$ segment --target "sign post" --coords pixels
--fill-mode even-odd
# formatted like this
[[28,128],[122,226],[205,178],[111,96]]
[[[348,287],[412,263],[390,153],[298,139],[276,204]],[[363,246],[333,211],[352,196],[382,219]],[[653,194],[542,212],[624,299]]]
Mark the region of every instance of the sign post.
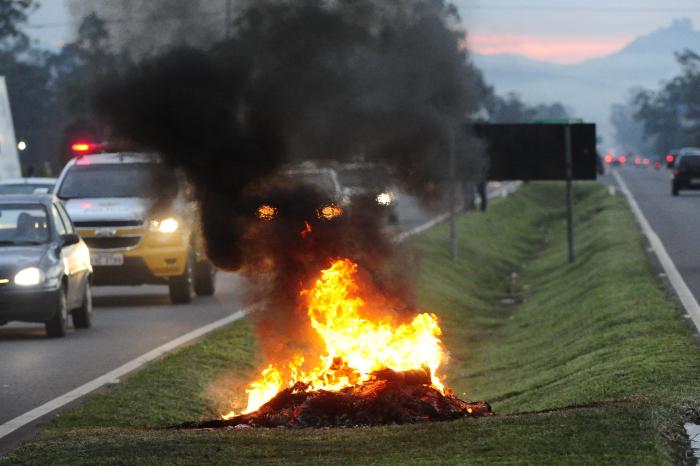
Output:
[[566,176],[566,187],[567,231],[568,255],[569,263],[574,263],[575,261],[573,214],[573,161],[572,148],[571,125],[567,123],[564,128],[565,134],[565,154]]
[[488,179],[501,181],[516,180],[565,180],[565,193],[568,263],[575,263],[573,185],[573,180],[595,180],[597,176],[596,128],[594,124],[586,124],[580,119],[564,119],[539,120],[533,124],[498,124],[478,123],[471,125],[472,132],[486,143],[489,166]]

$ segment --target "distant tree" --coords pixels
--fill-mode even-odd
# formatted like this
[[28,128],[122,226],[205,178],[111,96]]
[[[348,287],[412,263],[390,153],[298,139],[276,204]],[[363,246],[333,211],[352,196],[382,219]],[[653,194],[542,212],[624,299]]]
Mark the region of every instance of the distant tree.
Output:
[[684,146],[700,144],[700,56],[694,52],[687,50],[676,55],[681,68],[681,73],[661,87],[658,91],[643,90],[638,92],[634,100],[636,110],[635,117],[643,123],[646,138],[657,152],[662,153],[671,149]]
[[530,105],[523,102],[518,94],[514,93],[510,93],[503,97],[495,94],[493,88],[487,87],[484,99],[486,110],[489,116],[488,120],[494,123],[531,123],[537,120],[544,119],[567,118],[569,117],[567,110],[561,103]]
[[630,95],[624,103],[613,104],[611,108],[611,114],[610,121],[614,128],[616,141],[619,147],[626,150],[633,150],[639,152],[654,152],[655,148],[646,136],[644,125],[636,116],[638,109],[635,100],[641,89],[635,89],[630,92]]

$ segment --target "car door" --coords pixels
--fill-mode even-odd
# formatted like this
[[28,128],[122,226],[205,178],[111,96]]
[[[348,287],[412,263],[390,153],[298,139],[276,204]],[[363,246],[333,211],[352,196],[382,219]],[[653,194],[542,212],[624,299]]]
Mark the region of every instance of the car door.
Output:
[[[69,258],[72,269],[74,266],[80,285],[76,291],[78,295],[77,297],[78,301],[77,305],[82,304],[85,286],[89,286],[88,282],[92,272],[92,268],[89,250],[87,246],[82,239],[74,247]],[[56,204],[58,211],[69,233],[77,235],[77,232],[63,204],[59,200]]]
[[[82,287],[80,282],[81,278],[79,261],[77,256],[78,252],[78,245],[72,245],[61,248],[60,253],[60,258],[64,266],[66,277],[68,281],[67,302],[69,309],[76,307],[82,297],[81,295]],[[64,235],[69,233],[70,222],[67,226],[59,211],[57,204],[53,203],[51,209],[56,231],[59,236]]]

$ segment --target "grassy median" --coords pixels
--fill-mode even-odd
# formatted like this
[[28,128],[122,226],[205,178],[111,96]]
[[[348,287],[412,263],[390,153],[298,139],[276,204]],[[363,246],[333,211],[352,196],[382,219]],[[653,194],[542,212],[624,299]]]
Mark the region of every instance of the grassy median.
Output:
[[205,463],[304,464],[667,464],[690,463],[682,421],[697,418],[700,411],[700,356],[692,332],[680,309],[668,298],[649,266],[641,236],[623,199],[592,183],[576,185],[577,264],[567,265],[562,185],[531,183],[507,199],[494,203],[487,214],[470,213],[460,218],[460,259],[455,264],[448,256],[446,225],[439,226],[411,241],[403,258],[421,261],[418,287],[421,306],[440,315],[450,356],[448,382],[462,398],[490,400],[498,417],[419,425],[372,428],[192,432],[164,431],[156,428],[211,415],[225,408],[212,402],[212,389],[225,381],[230,390],[239,390],[259,363],[249,325],[241,321],[144,369],[120,384],[54,420],[43,433],[1,460],[0,464],[201,464]]

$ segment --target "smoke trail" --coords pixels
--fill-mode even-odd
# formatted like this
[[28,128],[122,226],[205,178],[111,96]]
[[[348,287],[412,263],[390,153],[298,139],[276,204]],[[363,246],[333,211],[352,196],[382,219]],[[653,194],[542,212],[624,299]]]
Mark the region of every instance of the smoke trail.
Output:
[[[167,162],[184,170],[195,187],[209,257],[221,268],[241,271],[271,285],[265,289],[271,304],[266,325],[259,327],[269,347],[286,343],[302,320],[296,313],[299,287],[328,265],[329,258],[344,256],[359,262],[388,296],[399,296],[411,305],[405,278],[383,276],[382,267],[392,251],[370,206],[354,206],[351,213],[333,221],[319,219],[312,213],[325,201],[322,194],[306,186],[272,187],[266,182],[287,164],[309,160],[341,162],[360,155],[366,160],[388,166],[403,189],[424,199],[437,197],[447,175],[448,140],[454,136],[459,172],[476,174],[480,161],[462,128],[465,117],[476,110],[476,98],[471,91],[476,76],[459,44],[464,33],[454,27],[459,22],[454,8],[439,0],[405,0],[389,2],[366,0],[336,0],[258,1],[237,3],[232,37],[206,46],[180,46],[143,61],[102,89],[95,98],[96,111],[122,141],[162,154]],[[261,222],[255,211],[262,201],[277,206],[280,214],[273,222]],[[307,222],[313,234],[300,235]]]

